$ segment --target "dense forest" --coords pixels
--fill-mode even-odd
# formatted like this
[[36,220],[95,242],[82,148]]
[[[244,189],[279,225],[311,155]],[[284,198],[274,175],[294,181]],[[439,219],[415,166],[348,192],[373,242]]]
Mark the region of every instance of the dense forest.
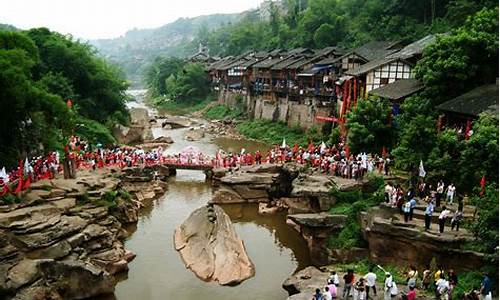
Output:
[[[0,161],[8,168],[15,166],[20,159],[27,155],[37,155],[63,147],[69,135],[77,133],[95,142],[106,143],[114,142],[109,129],[116,123],[127,123],[128,115],[125,106],[125,92],[127,85],[120,71],[97,56],[96,51],[93,47],[44,28],[23,31],[0,30],[0,146]],[[67,102],[71,98],[71,105]]]
[[353,47],[374,40],[398,40],[404,42],[414,41],[430,33],[447,32],[464,24],[468,16],[472,15],[483,8],[492,8],[498,5],[498,1],[484,0],[445,0],[441,1],[431,0],[284,0],[271,3],[268,20],[261,20],[253,14],[248,14],[241,22],[220,28],[210,32],[202,27],[197,39],[193,41],[192,48],[200,42],[207,44],[211,55],[236,55],[252,49],[256,50],[282,48],[288,49],[298,47],[319,48],[338,45],[347,48]]

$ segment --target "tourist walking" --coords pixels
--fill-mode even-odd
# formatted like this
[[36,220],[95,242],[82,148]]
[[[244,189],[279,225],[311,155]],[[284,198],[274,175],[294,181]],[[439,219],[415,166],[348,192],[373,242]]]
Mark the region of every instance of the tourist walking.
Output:
[[417,202],[414,196],[410,201],[409,200],[410,205],[409,220],[412,221],[413,217],[413,212],[416,206],[417,206]]
[[337,296],[337,287],[333,282],[332,280],[328,280],[328,284],[327,286],[332,297],[332,298],[336,298]]
[[441,203],[441,200],[443,196],[444,190],[444,182],[441,180],[440,180],[437,185],[436,192],[436,206],[439,207],[440,207]]
[[448,273],[449,289],[448,296],[449,300],[451,300],[454,287],[457,286],[458,282],[458,277],[456,274],[453,269],[450,269]]
[[366,288],[365,286],[366,292],[366,298],[367,300],[370,298],[369,294],[371,288],[373,291],[373,293],[375,297],[377,296],[376,283],[377,275],[373,272],[373,268],[374,267],[370,268],[368,273],[364,276],[364,278],[366,282]]
[[415,287],[417,283],[418,276],[418,272],[415,266],[414,265],[410,265],[409,268],[409,270],[407,274],[407,286],[410,287],[412,286]]
[[450,213],[450,210],[447,209],[444,205],[438,219],[439,225],[439,233],[443,233],[444,231],[445,224],[448,217]]
[[329,279],[336,287],[338,287],[340,282],[338,274],[337,275],[336,271],[332,271],[330,276]]
[[408,201],[403,205],[404,221],[406,223],[407,223],[409,219],[411,209],[411,205],[410,201]]
[[391,199],[394,189],[392,184],[388,182],[384,188],[385,196],[386,203],[390,203],[391,201]]
[[481,299],[482,300],[490,300],[492,299],[491,290],[491,281],[487,273],[484,273],[483,275],[483,279],[481,283],[480,293]]
[[449,283],[446,279],[444,274],[442,273],[441,272],[439,280],[436,283],[436,299],[439,300],[448,300],[448,292],[450,288]]
[[446,200],[448,204],[452,204],[453,202],[456,190],[456,188],[452,182],[447,188],[446,193]]
[[456,210],[451,220],[451,229],[452,231],[455,227],[457,232],[458,231],[459,231],[460,222],[463,218],[463,212],[459,211],[461,210]]
[[312,300],[322,300],[323,296],[323,295],[320,289],[318,287],[315,291],[315,292],[313,296]]
[[347,299],[351,294],[351,290],[354,283],[355,278],[354,275],[354,271],[351,269],[350,268],[344,276],[343,275],[344,284],[343,293],[342,295],[343,299]]
[[327,285],[324,289],[322,300],[332,300],[333,298],[328,286]]
[[353,297],[353,299],[358,300],[365,300],[366,291],[365,290],[366,284],[365,286],[365,281],[363,277],[360,277],[355,286],[355,297]]
[[433,200],[429,200],[426,207],[424,214],[425,230],[430,230],[430,228],[432,217],[434,211],[434,207],[432,201]]
[[388,272],[386,272],[386,278],[384,284],[384,300],[390,300],[398,294],[398,291],[397,286],[393,280],[392,275]]
[[421,286],[423,290],[427,290],[429,287],[431,283],[431,272],[430,267],[431,266],[427,265],[424,270],[422,274],[422,282]]

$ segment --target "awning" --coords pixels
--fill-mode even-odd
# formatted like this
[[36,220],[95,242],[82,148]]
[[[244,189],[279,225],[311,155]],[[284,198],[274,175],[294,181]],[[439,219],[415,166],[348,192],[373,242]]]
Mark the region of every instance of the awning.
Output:
[[334,66],[330,64],[331,65],[321,65],[319,66],[317,65],[312,68],[307,70],[302,73],[297,74],[297,76],[309,77],[315,75],[324,70],[330,69]]
[[229,85],[229,88],[236,89],[238,89],[242,87],[242,83],[240,82],[238,83],[236,83]]

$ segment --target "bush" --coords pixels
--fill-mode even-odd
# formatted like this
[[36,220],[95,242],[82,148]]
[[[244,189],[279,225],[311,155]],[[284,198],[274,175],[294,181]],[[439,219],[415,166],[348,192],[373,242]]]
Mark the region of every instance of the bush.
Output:
[[272,144],[281,144],[284,137],[289,145],[297,144],[305,147],[308,143],[307,137],[304,135],[304,131],[297,126],[290,128],[285,123],[259,119],[259,120],[244,121],[236,126],[237,131],[248,138],[260,140]]
[[14,195],[10,194],[6,194],[6,195],[0,197],[0,203],[7,204],[21,203],[21,199],[18,197]]
[[220,104],[212,107],[209,109],[204,113],[204,117],[208,119],[216,119],[221,120],[227,118],[237,118],[243,115],[242,111],[236,108],[231,108],[225,105]]
[[104,145],[114,144],[116,141],[111,132],[109,128],[93,120],[88,119],[84,118],[78,118],[76,123],[76,134],[93,144],[100,143]]

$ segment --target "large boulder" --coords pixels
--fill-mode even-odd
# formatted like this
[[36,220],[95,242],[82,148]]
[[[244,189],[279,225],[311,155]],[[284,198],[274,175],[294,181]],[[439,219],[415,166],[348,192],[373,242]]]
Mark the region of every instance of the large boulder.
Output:
[[195,129],[193,128],[185,132],[185,139],[188,141],[197,141],[201,139],[205,136],[204,131],[203,129],[199,128]]
[[254,266],[247,254],[242,240],[239,239],[235,232],[229,217],[220,206],[207,206],[195,210],[181,226],[177,228],[174,234],[174,244],[176,249],[180,254],[186,266],[190,269],[201,279],[205,281],[215,281],[222,285],[235,285],[251,277],[255,274]]
[[56,282],[57,290],[63,299],[83,299],[102,294],[112,293],[114,291],[115,279],[108,273],[103,271],[95,266],[78,261],[61,261],[44,260],[38,265],[42,275],[46,282]]
[[148,126],[149,124],[149,119],[150,121],[149,115],[147,109],[143,108],[131,108],[129,111],[131,124],[144,126]]

